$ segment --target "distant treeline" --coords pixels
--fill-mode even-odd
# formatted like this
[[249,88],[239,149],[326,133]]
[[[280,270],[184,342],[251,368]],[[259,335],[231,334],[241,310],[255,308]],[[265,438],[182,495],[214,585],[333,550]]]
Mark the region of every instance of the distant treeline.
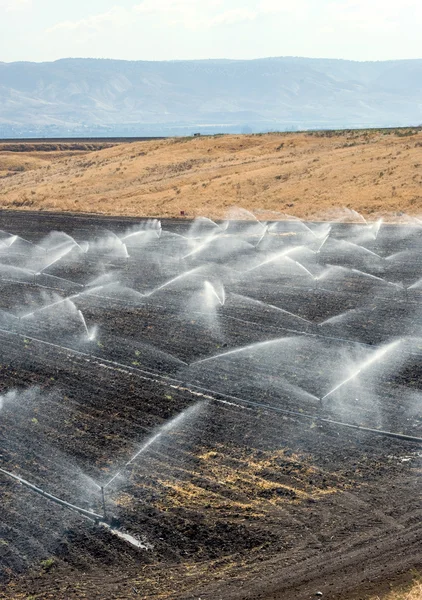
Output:
[[[185,140],[198,137],[217,137],[228,134],[221,133],[217,134],[195,134],[188,136],[151,136],[129,137],[96,137],[74,138],[0,138],[0,150],[12,152],[49,152],[72,151],[94,151],[125,143],[144,142],[171,139]],[[395,127],[375,127],[371,128],[319,129],[298,130],[293,132],[283,131],[275,131],[264,133],[254,133],[246,135],[260,136],[270,134],[286,135],[303,134],[320,137],[334,137],[348,135],[359,137],[376,133],[387,135],[391,134],[402,137],[413,136],[421,131],[422,125],[417,126]]]
[[0,148],[2,151],[17,152],[35,152],[80,151],[85,151],[96,150],[114,146],[116,144],[167,139],[163,137],[130,137],[128,138],[119,137],[115,138],[40,138],[0,139]]

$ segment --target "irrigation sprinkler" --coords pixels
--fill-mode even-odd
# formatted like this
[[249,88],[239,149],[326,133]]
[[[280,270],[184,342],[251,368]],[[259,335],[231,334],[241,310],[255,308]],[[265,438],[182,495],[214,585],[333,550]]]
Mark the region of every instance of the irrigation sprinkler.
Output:
[[402,296],[405,303],[409,302],[408,301],[408,287],[402,282],[399,284],[398,284],[402,293]]
[[[321,417],[317,415],[295,410],[285,409],[250,400],[205,387],[194,383],[190,383],[170,376],[149,371],[93,355],[84,352],[36,338],[25,336],[30,340],[46,346],[63,350],[72,355],[89,357],[99,364],[104,364],[117,370],[125,369],[129,372],[136,374],[140,379],[157,383],[166,387],[170,386],[216,402],[225,402],[229,401],[254,407],[263,408],[277,413],[294,416],[306,420],[315,420],[332,424],[336,426],[354,429],[376,435],[412,442],[422,446],[422,438],[394,432],[365,427]],[[0,329],[0,333],[22,337],[21,334],[2,329]],[[104,486],[107,487],[115,479],[119,472]]]
[[103,517],[106,522],[107,520],[107,515],[105,499],[105,493],[104,486],[101,486],[100,491],[101,491],[101,495],[103,511]]
[[100,515],[92,511],[89,511],[65,501],[53,495],[48,493],[20,477],[3,469],[0,468],[0,473],[18,482],[30,490],[59,505],[74,512],[76,512],[92,521],[97,525],[105,528],[112,534],[116,536],[120,539],[138,549],[149,550],[152,546],[141,542],[133,536],[118,529],[118,521],[112,517],[108,518],[105,511],[104,492],[104,488],[101,487],[104,512],[104,514]]
[[[217,402],[234,404],[243,409],[276,413],[299,420],[330,424],[338,431],[364,432],[372,436],[382,436],[422,445],[421,438],[325,418],[354,403],[347,390],[370,381],[378,384],[378,375],[407,359],[407,347],[386,365],[381,364],[361,382],[358,378],[392,346],[383,347],[358,363],[361,354],[354,351],[355,344],[383,343],[399,332],[402,336],[421,335],[418,322],[407,324],[413,318],[410,309],[417,305],[422,280],[416,251],[414,259],[412,246],[385,259],[362,245],[338,239],[336,230],[322,238],[303,223],[297,233],[284,226],[280,232],[260,223],[258,228],[223,228],[215,224],[216,230],[195,231],[193,236],[149,234],[129,243],[130,255],[124,241],[106,238],[90,248],[89,241],[70,248],[66,245],[43,250],[46,254],[23,249],[21,254],[9,251],[11,264],[1,265],[0,278],[14,281],[10,293],[5,285],[5,302],[14,295],[17,286],[34,297],[13,312],[21,315],[23,305],[33,312],[14,319],[5,311],[0,312],[3,335],[34,341],[33,350],[48,348],[48,352],[40,351],[42,361],[73,360],[78,368],[96,369],[145,381]],[[184,326],[182,335],[204,335],[210,338],[206,344],[217,343],[227,376],[214,379],[213,365],[199,365],[217,357],[202,357],[189,365],[169,354],[157,361],[149,356],[128,364],[126,358],[117,363],[107,347],[97,356],[95,340],[96,326],[88,328],[84,315],[99,317],[99,326],[108,319],[116,304],[123,307],[122,319],[116,319],[112,330],[105,326],[105,339],[110,340],[109,346],[124,344],[127,340],[113,334],[124,319],[159,319],[162,312],[179,321],[179,298],[184,310],[179,322],[184,324],[187,311],[207,317],[192,320],[192,328]],[[95,491],[95,513],[67,502],[2,469],[1,473],[16,480],[33,492],[108,528],[113,528],[113,499],[111,487],[129,464],[181,421],[176,417],[151,435],[123,468]],[[292,353],[271,351],[275,331],[284,338],[289,335],[301,336],[306,362],[297,367]],[[268,394],[289,394],[288,404],[273,405],[253,401],[265,380],[256,376],[260,369],[271,378]],[[144,334],[152,355],[166,341],[173,348],[173,341],[163,339],[154,347],[155,336],[166,334],[165,327],[152,326]],[[371,313],[359,310],[368,288],[379,301]],[[64,309],[39,322],[29,317],[57,305]],[[373,408],[364,396],[356,404],[360,411],[360,401],[369,416],[377,410],[378,391],[376,387]],[[69,333],[58,343],[54,327],[60,317],[64,328],[70,324]],[[267,344],[264,356],[252,354],[257,373],[250,366],[249,354],[257,344]],[[71,282],[73,272],[87,278],[103,272],[92,284]],[[355,369],[352,373],[341,362],[343,347]],[[297,403],[287,377],[292,371],[296,377]],[[251,401],[229,393],[238,390],[251,390]],[[334,387],[330,372],[338,364],[340,382]],[[383,253],[386,227],[374,249]],[[316,396],[305,390],[320,386],[328,393]],[[53,263],[60,267],[60,277],[46,272]],[[46,292],[57,285],[69,298]],[[44,340],[27,336],[37,325]],[[388,315],[389,325],[376,322],[378,314]],[[317,353],[320,346],[330,359],[325,364]],[[401,394],[394,387],[386,401],[388,411],[394,394]],[[352,231],[352,238],[363,243],[369,236],[358,235]],[[231,348],[244,337],[251,345]],[[79,336],[75,315],[83,325],[83,335]],[[328,333],[314,321],[329,322]],[[82,253],[75,252],[63,263],[63,258],[78,246]],[[288,369],[285,381],[277,362]],[[311,345],[314,340],[322,342],[313,354]],[[373,237],[377,239],[380,223],[374,226]],[[80,294],[81,309],[72,302]],[[391,311],[396,311],[397,323],[392,324]],[[333,389],[326,391],[325,375]],[[118,285],[120,271],[124,280]],[[236,377],[244,379],[239,386]],[[315,374],[318,382],[310,381]],[[399,320],[403,316],[403,329]]]

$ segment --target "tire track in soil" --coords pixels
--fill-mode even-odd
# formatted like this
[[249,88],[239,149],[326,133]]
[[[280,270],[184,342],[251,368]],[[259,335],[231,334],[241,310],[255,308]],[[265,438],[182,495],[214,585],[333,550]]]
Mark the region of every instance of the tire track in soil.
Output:
[[[357,597],[356,593],[367,593],[376,586],[378,578],[394,578],[412,569],[422,567],[422,548],[420,542],[422,538],[422,527],[419,522],[416,526],[398,534],[396,529],[382,529],[377,536],[365,540],[364,548],[359,542],[357,548],[353,548],[353,543],[345,539],[339,548],[334,551],[322,552],[322,556],[314,557],[297,563],[294,568],[281,566],[282,561],[277,558],[260,565],[258,575],[253,567],[247,574],[247,590],[241,585],[242,575],[246,578],[246,573],[242,574],[230,585],[219,584],[195,591],[201,598],[217,600],[228,598],[232,600],[301,600],[314,597],[315,592],[320,590],[328,600],[336,600]],[[180,600],[193,600],[194,595],[179,595]]]

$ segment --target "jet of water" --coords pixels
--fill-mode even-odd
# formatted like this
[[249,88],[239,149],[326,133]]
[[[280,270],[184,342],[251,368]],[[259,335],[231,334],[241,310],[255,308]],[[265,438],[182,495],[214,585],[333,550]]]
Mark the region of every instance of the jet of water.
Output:
[[347,246],[351,248],[351,249],[355,249],[375,257],[381,260],[385,260],[382,257],[374,252],[363,246],[350,241],[344,240],[338,241],[339,246]]
[[207,236],[198,244],[196,240],[195,241],[195,245],[194,249],[183,256],[182,255],[182,259],[184,259],[189,258],[198,254],[203,250],[209,246],[214,240],[218,238],[218,233],[214,231]]
[[205,293],[207,298],[210,298],[215,297],[218,302],[221,306],[223,306],[225,302],[225,291],[223,286],[221,286],[221,291],[220,296],[217,292],[215,288],[209,281],[205,281],[204,283]]
[[327,324],[335,324],[347,319],[351,316],[354,316],[358,314],[358,310],[356,309],[349,309],[340,314],[334,316],[326,319],[317,324],[319,325],[317,326],[323,326]]
[[85,330],[86,334],[88,340],[91,341],[95,338],[95,327],[94,330],[90,332],[87,326],[87,324],[84,316],[81,310],[78,310],[78,314],[81,321]]
[[191,275],[195,274],[203,270],[203,266],[199,266],[192,269],[188,271],[186,271],[179,275],[173,278],[161,285],[155,288],[145,295],[149,296],[169,286],[186,278]]
[[422,278],[420,279],[408,287],[409,290],[413,289],[417,289],[422,288]]
[[403,340],[398,340],[380,348],[370,357],[361,363],[355,371],[346,379],[340,383],[336,386],[324,396],[320,400],[324,400],[330,396],[335,392],[354,379],[364,371],[368,369],[370,366],[379,361],[388,353],[397,348],[402,341]]
[[43,272],[50,267],[61,260],[68,254],[73,250],[74,246],[70,246],[66,245],[68,246],[60,251],[58,256],[49,262],[38,271],[37,275],[38,275]]
[[202,364],[206,362],[237,355],[237,354],[246,353],[249,351],[255,351],[278,344],[291,341],[293,339],[290,337],[286,337],[282,338],[279,338],[262,342],[259,342],[238,348],[233,349],[226,352],[222,353],[193,362],[190,366],[194,366]]
[[24,314],[21,318],[24,319],[32,317],[36,314],[45,311],[49,310],[54,307],[64,303],[70,303],[73,309],[77,310],[76,307],[70,299],[70,298],[66,297],[58,300],[40,308],[36,309],[33,311],[29,313]]
[[180,413],[160,427],[155,434],[148,438],[146,442],[141,447],[127,462],[103,487],[105,489],[111,485],[122,473],[126,468],[148,450],[152,445],[156,443],[167,434],[182,426],[183,423],[190,418],[194,417],[205,404],[205,401],[200,401],[189,407]]
[[307,323],[312,325],[312,322],[296,314],[286,310],[282,308],[266,302],[252,298],[248,296],[240,295],[242,294],[231,293],[230,296],[234,298],[237,298],[242,301],[246,301],[247,303],[251,303],[261,307],[264,309],[271,309],[282,313],[299,320]]
[[228,212],[228,216],[229,220],[241,220],[252,221],[260,225],[264,229],[266,228],[266,224],[262,223],[256,216],[255,214],[248,210],[243,208],[237,207],[232,207]]
[[267,225],[264,230],[255,247],[258,248],[258,247],[267,234],[268,234],[269,228]]
[[319,247],[317,248],[316,253],[320,253],[323,247],[329,238],[330,236],[329,232],[323,239],[323,240]]
[[315,278],[315,276],[301,263],[297,261],[290,258],[291,257],[286,257],[287,260],[292,261],[295,265],[301,269],[314,280]]
[[388,281],[386,279],[367,273],[357,269],[351,269],[351,271],[359,275],[364,276],[368,278],[382,282],[384,284],[400,288],[404,287],[400,284]]
[[366,224],[368,224],[367,220],[364,218],[362,214],[353,209],[350,209],[350,212],[357,217],[357,219],[361,221]]
[[256,265],[246,270],[246,272],[250,272],[280,260],[285,260],[289,258],[292,262],[296,262],[287,255],[297,251],[304,249],[306,247],[301,245],[302,246],[295,246],[282,251],[275,254],[267,258]]
[[381,217],[379,220],[375,222],[372,226],[372,230],[374,238],[374,240],[376,240],[378,236],[380,229],[383,223],[383,219]]

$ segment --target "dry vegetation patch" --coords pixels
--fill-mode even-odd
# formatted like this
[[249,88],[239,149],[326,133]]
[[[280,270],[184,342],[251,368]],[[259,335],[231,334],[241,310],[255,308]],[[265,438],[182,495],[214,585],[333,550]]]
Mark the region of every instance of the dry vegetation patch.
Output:
[[[392,213],[419,214],[422,209],[422,131],[418,129],[398,130],[315,132],[291,134],[238,135],[172,139],[131,143],[74,155],[51,153],[46,164],[45,154],[39,161],[36,153],[17,157],[21,162],[14,167],[22,169],[0,182],[0,202],[3,208],[17,208],[142,216],[178,217],[182,212],[189,217],[202,215],[214,218],[224,217],[230,206],[239,205],[253,211],[262,210],[272,213],[287,213],[302,217],[323,217],[337,206],[352,208],[372,218]],[[24,166],[27,159],[31,159],[33,163]],[[5,160],[4,153],[0,153],[0,161]]]
[[[249,518],[265,518],[270,511],[289,502],[299,503],[306,500],[316,499],[326,494],[335,493],[338,489],[330,485],[323,475],[303,457],[298,456],[286,450],[280,450],[275,452],[251,451],[241,457],[228,444],[211,451],[205,451],[198,456],[198,468],[193,481],[185,482],[166,480],[161,482],[166,492],[164,502],[159,502],[162,509],[169,510],[182,506],[211,509],[230,518],[242,516]],[[205,472],[208,474],[205,480],[201,474]]]
[[422,578],[419,576],[417,576],[413,584],[401,590],[394,590],[386,595],[380,596],[373,596],[370,600],[422,600]]

